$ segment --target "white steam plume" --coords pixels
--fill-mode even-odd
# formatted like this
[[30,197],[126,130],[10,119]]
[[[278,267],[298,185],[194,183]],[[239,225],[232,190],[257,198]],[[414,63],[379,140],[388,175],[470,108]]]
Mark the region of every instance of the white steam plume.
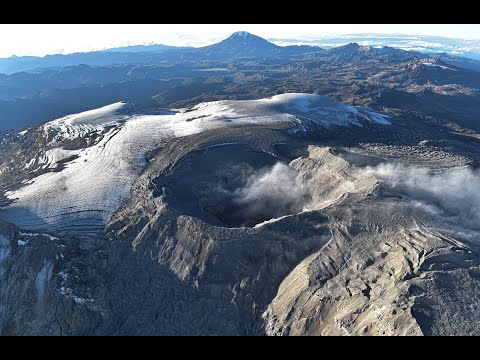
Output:
[[467,167],[459,167],[438,171],[423,167],[399,165],[399,164],[384,163],[374,167],[367,167],[366,170],[393,187],[401,191],[411,198],[413,204],[431,213],[452,217],[456,221],[467,224],[476,228],[480,228],[480,172]]
[[257,217],[272,218],[301,211],[303,207],[303,203],[304,188],[301,182],[297,177],[297,173],[290,167],[282,163],[277,163],[271,169],[250,175],[245,186],[235,191],[234,195],[235,203],[241,205],[242,209],[248,216],[253,218]]

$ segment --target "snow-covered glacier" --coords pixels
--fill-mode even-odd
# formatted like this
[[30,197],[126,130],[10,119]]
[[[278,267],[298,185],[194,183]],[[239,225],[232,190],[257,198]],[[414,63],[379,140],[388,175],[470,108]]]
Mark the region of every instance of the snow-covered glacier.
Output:
[[221,101],[202,103],[188,109],[174,109],[153,115],[140,111],[130,104],[120,102],[102,108],[64,117],[47,123],[28,132],[54,139],[61,144],[63,140],[88,139],[97,134],[101,134],[100,141],[94,142],[85,141],[85,145],[77,149],[48,148],[39,156],[33,157],[23,166],[27,168],[42,164],[38,176],[34,171],[19,187],[3,194],[10,200],[9,204],[0,209],[0,219],[13,223],[26,230],[36,230],[54,234],[81,237],[91,242],[96,237],[110,217],[129,197],[131,187],[148,163],[145,156],[149,151],[164,145],[173,139],[195,134],[212,129],[258,124],[268,124],[300,135],[308,131],[312,124],[324,127],[349,126],[363,126],[363,123],[390,124],[387,116],[370,110],[346,105],[322,96],[296,93],[279,95],[267,99],[238,101]]

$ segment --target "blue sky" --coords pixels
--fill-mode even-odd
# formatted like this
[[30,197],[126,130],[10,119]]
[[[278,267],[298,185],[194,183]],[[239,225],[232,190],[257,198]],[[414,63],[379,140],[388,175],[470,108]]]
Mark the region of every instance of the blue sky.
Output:
[[315,40],[334,36],[350,34],[394,34],[439,36],[470,40],[480,40],[480,25],[455,24],[405,24],[379,24],[369,25],[329,24],[325,25],[315,24],[311,25],[305,24],[223,24],[217,24],[213,25],[203,24],[190,25],[186,24],[151,25],[143,24],[138,25],[130,24],[88,25],[74,24],[64,25],[56,24],[52,25],[42,24],[29,25],[7,24],[0,24],[0,57],[6,57],[14,55],[34,55],[41,56],[54,53],[67,53],[96,50],[120,46],[154,43],[181,46],[199,46],[211,44],[224,38],[234,32],[240,30],[248,31],[265,38],[309,40]]

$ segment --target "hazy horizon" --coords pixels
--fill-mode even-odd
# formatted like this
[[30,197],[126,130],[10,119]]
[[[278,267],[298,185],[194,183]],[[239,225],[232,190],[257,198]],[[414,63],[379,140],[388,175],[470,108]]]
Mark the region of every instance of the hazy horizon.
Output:
[[[185,24],[171,24],[141,25],[97,24],[92,25],[78,24],[22,24],[0,24],[0,31],[10,36],[0,38],[0,57],[21,56],[43,56],[53,54],[68,54],[78,52],[86,52],[126,46],[158,44],[176,46],[189,46],[198,47],[212,44],[222,40],[237,31],[247,31],[271,41],[279,45],[298,44],[322,45],[326,40],[340,38],[348,39],[366,35],[365,42],[376,40],[378,44],[384,44],[380,40],[383,36],[411,38],[411,42],[420,42],[423,37],[439,37],[452,40],[458,40],[458,47],[463,51],[471,51],[480,52],[480,25],[426,24],[325,24],[212,24],[191,25]],[[406,44],[408,49],[416,44]],[[433,48],[441,46],[433,43]]]

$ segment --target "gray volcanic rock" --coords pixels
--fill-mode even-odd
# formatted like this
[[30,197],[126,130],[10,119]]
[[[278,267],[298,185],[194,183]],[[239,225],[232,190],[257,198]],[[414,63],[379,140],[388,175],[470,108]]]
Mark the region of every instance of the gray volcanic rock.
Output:
[[[115,205],[104,211],[109,215],[92,224],[102,229],[97,235],[73,226],[63,233],[53,221],[28,231],[0,222],[0,334],[133,335],[479,335],[480,285],[479,227],[472,203],[460,208],[470,217],[462,222],[452,213],[447,200],[469,197],[446,197],[430,188],[392,181],[397,162],[416,167],[413,171],[433,187],[441,181],[459,191],[474,190],[479,178],[476,169],[475,137],[456,147],[457,134],[432,131],[427,141],[417,129],[409,129],[398,118],[387,118],[370,110],[350,107],[319,97],[296,94],[255,101],[206,103],[158,117],[119,111],[120,103],[113,108],[123,117],[119,120],[104,108],[97,117],[89,113],[46,124],[58,136],[53,145],[45,145],[45,152],[78,137],[89,141],[77,150],[80,158],[104,164],[91,180],[82,184],[103,184],[104,188],[82,187],[68,178],[64,182],[78,185],[76,192],[62,191],[52,202],[58,219],[73,219],[67,203],[83,204],[85,214],[99,204],[79,200],[95,198],[84,189],[93,189],[101,200],[103,188]],[[49,221],[48,207],[39,208],[27,199],[42,199],[43,189],[26,184],[6,192],[15,203],[25,204]],[[75,173],[74,159],[61,168],[39,175],[53,179]],[[118,191],[119,182],[104,182],[114,174],[121,163],[127,190]],[[23,166],[29,162],[29,148],[15,147]],[[3,166],[3,180],[18,169]],[[3,214],[10,214],[15,207],[6,203]],[[57,158],[48,156],[45,165],[55,164]],[[36,178],[35,170],[29,170],[29,180]],[[85,246],[84,233],[89,233],[89,246]]]
[[59,239],[47,234],[39,233],[26,233],[20,231],[15,227],[0,221],[0,335],[49,335],[86,334],[85,329],[91,329],[91,324],[98,319],[99,314],[92,312],[84,304],[94,301],[89,298],[89,286],[80,280],[81,274],[85,271],[84,254],[79,248],[79,244],[73,239]]
[[389,202],[385,204],[380,203],[360,211],[341,207],[329,213],[330,217],[341,216],[344,220],[336,221],[332,229],[332,238],[326,246],[306,259],[295,268],[282,283],[275,298],[264,314],[267,334],[273,335],[477,335],[480,322],[478,316],[479,266],[478,249],[467,246],[451,238],[443,236],[422,225],[418,220],[405,219],[403,214],[412,210],[402,209],[402,205]]

